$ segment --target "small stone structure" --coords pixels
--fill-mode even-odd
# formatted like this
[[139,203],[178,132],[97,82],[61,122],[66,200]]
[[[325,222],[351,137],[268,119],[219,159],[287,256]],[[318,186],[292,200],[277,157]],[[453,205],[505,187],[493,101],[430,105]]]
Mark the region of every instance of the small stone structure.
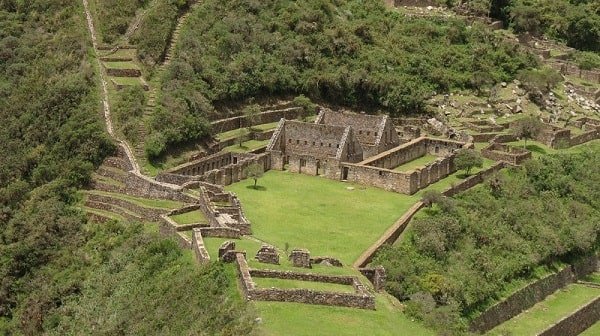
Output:
[[351,126],[338,126],[322,124],[316,124],[282,119],[274,133],[267,148],[267,152],[271,154],[271,169],[280,170],[287,169],[292,172],[314,175],[321,175],[333,179],[341,179],[339,166],[341,162],[360,162],[363,158],[363,148]]
[[504,161],[509,163],[513,165],[519,165],[525,161],[532,158],[531,152],[525,149],[512,146],[500,143],[493,143],[488,146],[482,149],[481,153],[483,157],[496,161]]
[[379,292],[385,290],[386,280],[386,272],[384,266],[379,266],[372,268],[359,268],[359,271],[372,283],[375,290]]
[[318,264],[331,266],[338,267],[343,267],[343,265],[340,260],[332,257],[326,256],[318,256],[310,259],[311,264]]
[[[235,259],[242,291],[244,297],[248,300],[291,302],[337,306],[367,309],[375,309],[375,299],[360,281],[357,277],[347,276],[335,276],[285,271],[265,270],[250,269],[243,254],[237,252]],[[276,288],[258,288],[253,281],[253,277],[273,278],[330,283],[349,285],[354,289],[354,293],[320,291],[301,288],[290,289]]]
[[275,247],[268,245],[262,245],[255,257],[256,260],[263,263],[274,264],[279,264],[279,255],[275,248]]
[[235,253],[236,255],[235,246],[235,242],[231,241],[226,241],[221,244],[221,245],[218,250],[218,254],[219,260],[223,261],[224,262],[233,262],[235,259]]
[[308,250],[304,249],[293,249],[289,255],[289,259],[294,267],[297,267],[312,268],[311,264],[310,253]]
[[351,126],[354,135],[360,143],[363,150],[363,158],[376,155],[386,150],[396,147],[400,144],[400,140],[391,119],[386,115],[373,115],[350,113],[336,112],[329,109],[322,109],[316,119],[315,124],[329,125],[343,127]]

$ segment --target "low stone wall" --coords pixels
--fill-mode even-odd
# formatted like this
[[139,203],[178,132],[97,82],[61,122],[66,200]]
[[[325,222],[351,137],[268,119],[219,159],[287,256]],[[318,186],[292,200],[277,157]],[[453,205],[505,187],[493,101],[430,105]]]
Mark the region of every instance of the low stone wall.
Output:
[[578,335],[593,325],[600,320],[600,296],[586,304],[570,315],[562,319],[539,334],[539,336],[573,336]]
[[[257,275],[292,276],[287,272],[274,271],[266,273],[256,273],[266,271],[253,270],[249,269],[244,255],[240,253],[236,253],[235,259],[237,267],[243,295],[249,300],[291,302],[349,307],[365,309],[375,309],[375,301],[374,296],[369,294],[357,278],[352,277],[337,277],[314,275],[316,277],[323,277],[328,280],[335,278],[339,281],[348,281],[348,278],[356,293],[347,293],[318,291],[307,289],[286,289],[268,288],[270,289],[257,288],[252,279],[252,272]],[[300,273],[296,273],[293,277],[303,277]]]
[[375,290],[379,292],[385,289],[386,281],[386,274],[385,270],[383,266],[378,266],[374,268],[359,268],[359,271],[372,283]]
[[202,207],[198,204],[194,204],[192,205],[184,206],[184,207],[170,211],[169,213],[168,211],[168,216],[172,216],[181,214],[197,210],[201,208]]
[[442,192],[443,195],[450,197],[459,193],[467,190],[484,181],[484,180],[507,166],[506,162],[499,162],[487,169],[479,172],[472,176],[467,178],[461,182],[453,186]]
[[109,76],[120,77],[139,77],[142,75],[140,70],[138,69],[127,69],[113,68],[109,68],[105,67],[107,75]]
[[518,139],[515,135],[511,134],[499,134],[491,139],[491,142],[499,143],[503,143],[517,141]]
[[168,212],[168,210],[162,209],[153,208],[145,207],[138,205],[132,202],[114,197],[95,194],[88,194],[87,197],[89,201],[94,202],[99,202],[103,203],[112,204],[140,215],[145,219],[152,221],[156,221],[160,220],[160,215],[164,214]]
[[[302,108],[298,107],[290,107],[288,108],[268,111],[262,112],[257,115],[255,123],[250,126],[276,122],[283,118],[286,119],[296,119],[302,112]],[[214,133],[220,133],[246,127],[248,126],[247,121],[245,116],[239,116],[211,122],[211,126]]]
[[292,271],[286,271],[255,269],[249,269],[249,272],[252,277],[265,278],[275,278],[289,280],[293,280],[317,282],[329,283],[347,285],[352,285],[354,282],[359,280],[356,277],[350,276],[344,276],[328,275],[309,273],[304,273]]
[[203,237],[215,237],[224,238],[241,239],[241,232],[237,229],[226,227],[204,227],[198,229],[202,231],[201,232]]
[[122,208],[113,204],[106,203],[88,200],[85,203],[86,206],[95,209],[107,211],[118,214],[130,221],[135,222],[142,221],[143,219],[141,216],[132,214],[126,211]]
[[[526,309],[545,299],[549,295],[561,288],[592,272],[597,269],[598,259],[596,255],[581,259],[572,266],[570,265],[558,272],[547,276],[517,291],[506,299],[489,308],[471,322],[470,329],[474,332],[486,332],[517,315]],[[596,265],[596,267],[587,267],[590,265]]]
[[358,294],[318,291],[307,289],[278,289],[274,288],[266,289],[260,289],[256,288],[248,292],[248,299],[253,300],[264,301],[293,302],[311,304],[357,308],[375,310],[375,301],[373,296],[365,294]]
[[527,150],[499,143],[493,143],[480,151],[483,157],[496,161],[504,161],[509,163],[513,165],[519,165],[523,162],[532,158],[531,152]]
[[210,261],[210,256],[204,245],[203,238],[200,229],[193,229],[192,234],[192,247],[195,253],[196,259],[200,264],[206,263]]
[[592,130],[576,136],[572,137],[569,142],[570,146],[573,146],[585,143],[600,138],[600,131],[596,130]]
[[473,142],[488,142],[494,138],[495,137],[499,135],[499,133],[482,133],[478,134],[471,134],[472,138],[473,138]]

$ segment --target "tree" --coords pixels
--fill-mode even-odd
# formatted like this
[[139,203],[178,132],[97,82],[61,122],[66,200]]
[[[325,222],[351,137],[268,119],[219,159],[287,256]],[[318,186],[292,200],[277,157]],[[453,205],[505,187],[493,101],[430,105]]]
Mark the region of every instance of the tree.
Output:
[[245,118],[246,123],[246,127],[250,133],[253,125],[257,124],[259,122],[259,118],[260,108],[257,104],[253,104],[245,107],[242,112]]
[[263,166],[257,163],[251,163],[246,169],[246,175],[254,180],[254,184],[253,188],[256,189],[257,187],[257,180],[262,177],[264,173],[264,169]]
[[306,121],[307,118],[312,115],[316,114],[317,106],[317,105],[312,102],[309,98],[303,95],[298,95],[300,96],[295,97],[293,101],[294,105],[302,108],[302,112],[301,114],[302,120]]
[[551,91],[556,85],[562,81],[562,77],[556,70],[549,68],[545,68],[540,70],[536,69],[528,70],[523,70],[518,73],[517,78],[522,81],[526,90],[530,92],[533,91],[538,90],[543,93],[547,93]]
[[471,149],[460,149],[454,159],[455,166],[459,170],[465,170],[466,175],[470,175],[469,174],[472,168],[477,167],[481,168],[483,165],[483,159],[478,151]]
[[426,190],[423,194],[421,200],[427,207],[431,207],[434,203],[437,203],[444,197],[439,191],[435,190]]
[[520,139],[524,139],[524,147],[526,147],[526,143],[528,139],[532,139],[540,133],[542,129],[542,123],[537,117],[533,116],[529,116],[518,120],[513,127],[513,134]]

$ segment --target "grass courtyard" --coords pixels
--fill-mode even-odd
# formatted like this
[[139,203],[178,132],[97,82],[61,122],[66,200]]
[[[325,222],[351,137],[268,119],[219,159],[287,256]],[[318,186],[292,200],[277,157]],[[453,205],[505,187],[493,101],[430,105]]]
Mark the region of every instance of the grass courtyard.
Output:
[[290,248],[307,248],[313,256],[328,255],[339,259],[348,266],[409,208],[418,200],[418,196],[409,196],[373,188],[316,177],[277,171],[269,171],[258,181],[259,189],[252,188],[253,180],[245,180],[226,187],[227,190],[235,192],[244,206],[245,213],[251,222],[254,236],[282,249],[288,244]]

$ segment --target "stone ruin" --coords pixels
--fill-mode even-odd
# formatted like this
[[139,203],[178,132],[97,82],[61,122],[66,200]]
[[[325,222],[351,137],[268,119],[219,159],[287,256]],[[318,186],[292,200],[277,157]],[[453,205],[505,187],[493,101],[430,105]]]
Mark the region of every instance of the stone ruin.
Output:
[[221,244],[221,245],[218,250],[218,259],[224,262],[231,262],[235,261],[236,256],[235,245],[236,247],[235,242],[231,241],[226,241]]
[[256,260],[262,263],[274,264],[278,265],[279,263],[279,255],[275,248],[275,247],[268,245],[262,245],[260,249],[258,251],[255,257]]
[[372,283],[375,290],[379,292],[385,290],[386,280],[386,272],[384,266],[379,266],[372,268],[360,268],[359,271]]
[[319,264],[329,266],[339,267],[343,267],[343,265],[340,260],[332,257],[326,256],[319,256],[310,259],[312,265],[313,264]]
[[312,268],[311,262],[310,253],[308,250],[304,249],[293,249],[289,255],[289,259],[294,267],[297,267]]

